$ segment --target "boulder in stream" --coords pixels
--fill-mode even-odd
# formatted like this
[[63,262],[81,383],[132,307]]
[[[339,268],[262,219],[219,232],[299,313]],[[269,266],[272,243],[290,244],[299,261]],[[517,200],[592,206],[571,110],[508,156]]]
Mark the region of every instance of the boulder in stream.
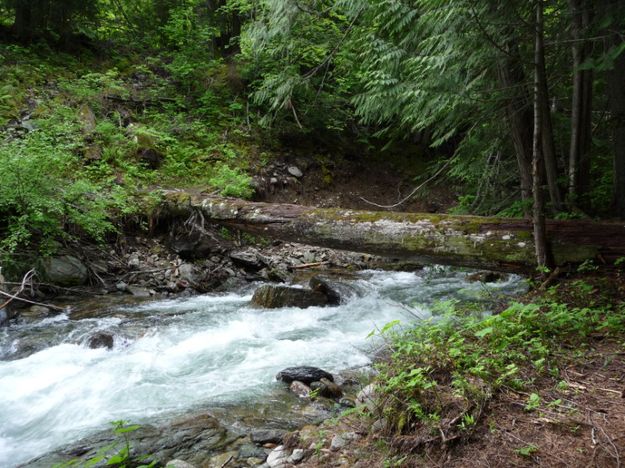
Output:
[[317,275],[310,278],[309,285],[312,290],[319,292],[323,294],[327,297],[328,304],[333,305],[339,305],[341,301],[341,295],[333,285],[325,278],[321,276]]
[[99,332],[89,337],[87,343],[88,347],[92,349],[103,348],[112,349],[114,344],[114,339],[112,335],[108,333],[103,332]]
[[291,287],[264,285],[257,289],[252,298],[252,305],[263,308],[271,308],[294,307],[305,308],[313,306],[324,306],[328,304],[328,299],[326,295],[320,292],[311,290]]
[[331,382],[334,382],[334,377],[328,372],[316,367],[308,366],[299,366],[297,367],[291,367],[283,369],[276,375],[276,379],[289,384],[294,381],[298,381],[308,385],[314,382],[320,381],[322,379],[326,379]]

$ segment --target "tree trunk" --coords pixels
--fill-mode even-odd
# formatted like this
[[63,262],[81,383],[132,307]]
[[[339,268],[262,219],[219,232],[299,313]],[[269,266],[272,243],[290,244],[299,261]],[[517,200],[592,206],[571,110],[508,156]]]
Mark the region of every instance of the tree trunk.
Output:
[[[205,220],[271,238],[319,246],[402,258],[428,263],[436,263],[525,273],[533,272],[536,266],[532,220],[523,219],[392,212],[377,212],[329,208],[325,209],[295,205],[262,203],[206,196],[180,191],[164,192],[164,200],[161,206],[161,216],[189,219],[193,216],[200,223]],[[579,221],[546,221],[546,227],[551,243],[551,253],[556,266],[593,259],[612,261],[625,255],[625,223],[599,223]]]
[[533,226],[536,262],[539,267],[547,265],[547,241],[544,208],[543,181],[543,169],[544,165],[543,150],[544,149],[542,132],[544,128],[543,120],[545,116],[543,104],[541,100],[544,96],[543,90],[546,89],[544,67],[543,9],[542,0],[536,0],[535,44],[534,97],[534,122],[532,167],[533,185]]
[[530,109],[530,104],[526,87],[526,78],[521,65],[522,61],[516,44],[509,41],[507,48],[509,52],[499,64],[498,69],[499,78],[502,88],[508,90],[511,94],[505,105],[508,126],[511,134],[516,156],[520,179],[521,196],[523,201],[531,200],[532,180],[531,172],[532,150],[532,136],[531,132],[532,120]]
[[32,39],[32,15],[31,6],[27,0],[17,0],[15,3],[15,14],[13,28],[19,41],[28,42]]
[[571,137],[569,155],[568,180],[568,193],[569,203],[578,204],[581,198],[587,191],[589,187],[591,133],[592,115],[592,97],[593,75],[592,70],[580,70],[581,66],[590,54],[589,45],[584,39],[585,32],[590,25],[591,11],[589,2],[582,0],[569,0],[571,15],[571,35],[573,40],[572,53],[574,74],[573,79],[572,107],[571,118]]

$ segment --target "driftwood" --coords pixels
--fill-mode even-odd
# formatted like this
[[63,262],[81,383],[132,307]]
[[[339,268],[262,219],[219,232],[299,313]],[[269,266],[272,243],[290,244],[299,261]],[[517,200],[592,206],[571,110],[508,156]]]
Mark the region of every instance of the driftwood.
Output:
[[[208,196],[180,191],[164,192],[164,211],[172,216],[186,216],[199,211],[206,220],[252,233],[282,240],[332,248],[396,257],[427,263],[436,263],[514,272],[533,272],[536,266],[531,221],[522,219],[414,213],[383,212],[312,207],[288,204],[271,204]],[[625,254],[625,222],[595,222],[583,220],[566,221],[548,220],[547,226],[550,254],[556,267],[598,258],[610,263]]]

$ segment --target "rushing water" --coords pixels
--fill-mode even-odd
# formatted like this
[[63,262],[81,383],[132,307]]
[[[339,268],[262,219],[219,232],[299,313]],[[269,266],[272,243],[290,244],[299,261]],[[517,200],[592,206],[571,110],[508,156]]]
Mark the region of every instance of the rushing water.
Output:
[[[278,385],[273,377],[281,368],[297,365],[316,365],[333,372],[369,364],[373,343],[367,336],[375,328],[397,319],[407,323],[429,316],[429,307],[434,301],[455,298],[462,300],[488,300],[495,294],[514,294],[523,290],[523,282],[516,276],[504,282],[486,285],[465,282],[465,272],[433,267],[416,273],[363,272],[346,281],[354,292],[342,306],[324,308],[260,310],[248,307],[252,289],[225,295],[205,295],[192,298],[150,302],[132,306],[109,306],[103,298],[96,313],[61,315],[38,322],[16,325],[0,330],[0,467],[12,466],[108,426],[109,421],[123,419],[141,423],[166,414],[181,414],[197,405],[247,402],[261,398]],[[88,337],[100,330],[115,335],[114,349],[89,349],[85,344]]]

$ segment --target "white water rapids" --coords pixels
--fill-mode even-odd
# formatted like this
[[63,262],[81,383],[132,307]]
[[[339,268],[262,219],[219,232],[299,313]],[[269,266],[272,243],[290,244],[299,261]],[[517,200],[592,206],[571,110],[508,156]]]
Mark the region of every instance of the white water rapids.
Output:
[[[523,290],[522,280],[515,276],[504,282],[486,285],[465,282],[466,273],[433,266],[417,273],[361,272],[356,278],[343,281],[351,285],[356,293],[341,306],[324,308],[260,310],[248,307],[251,289],[238,294],[212,295],[145,303],[130,307],[110,307],[103,298],[97,313],[87,318],[62,315],[41,321],[12,325],[0,330],[0,467],[10,467],[109,426],[110,421],[122,419],[144,423],[164,414],[181,414],[195,405],[260,399],[279,384],[273,376],[284,367],[303,365],[319,366],[331,372],[369,364],[374,341],[366,337],[371,331],[395,319],[408,323],[416,320],[415,314],[425,318],[429,316],[428,308],[434,301],[448,298],[473,299],[494,293],[513,294]],[[84,344],[87,338],[100,330],[115,335],[114,349],[90,349]]]

